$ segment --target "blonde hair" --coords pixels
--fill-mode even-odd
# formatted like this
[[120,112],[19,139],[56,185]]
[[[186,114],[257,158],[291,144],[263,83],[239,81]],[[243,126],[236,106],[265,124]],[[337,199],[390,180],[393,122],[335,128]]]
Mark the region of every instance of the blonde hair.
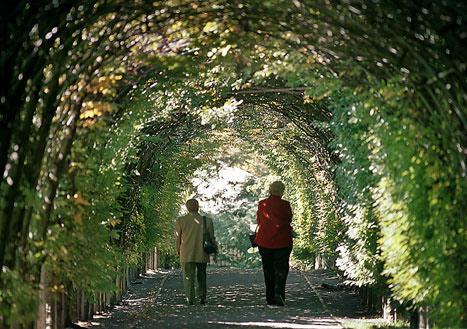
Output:
[[283,195],[285,190],[285,186],[283,182],[279,181],[274,181],[269,187],[269,193],[272,195],[281,196]]
[[195,199],[190,199],[186,201],[186,207],[189,212],[197,212],[199,209],[199,204],[197,200]]

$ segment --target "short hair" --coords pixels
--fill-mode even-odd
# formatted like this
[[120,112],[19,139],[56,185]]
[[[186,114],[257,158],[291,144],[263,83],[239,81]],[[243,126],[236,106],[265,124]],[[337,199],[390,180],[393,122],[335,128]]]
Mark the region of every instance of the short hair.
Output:
[[191,212],[195,212],[199,210],[199,204],[197,200],[195,199],[190,199],[186,201],[186,206],[188,211]]
[[279,181],[274,181],[269,187],[269,193],[273,195],[281,196],[283,195],[285,190],[285,186],[283,182]]

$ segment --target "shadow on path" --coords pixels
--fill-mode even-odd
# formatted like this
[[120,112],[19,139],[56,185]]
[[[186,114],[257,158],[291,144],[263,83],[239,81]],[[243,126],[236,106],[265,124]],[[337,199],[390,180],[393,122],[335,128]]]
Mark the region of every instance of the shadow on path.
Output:
[[[208,268],[208,299],[206,305],[185,306],[185,298],[183,293],[181,275],[179,271],[149,274],[142,280],[142,284],[132,286],[128,295],[122,304],[107,314],[97,316],[88,327],[108,329],[153,328],[171,328],[175,329],[188,328],[284,328],[336,329],[342,328],[335,317],[357,317],[362,315],[359,299],[354,293],[347,291],[325,291],[319,287],[322,282],[332,282],[337,279],[331,273],[324,271],[315,271],[304,273],[291,270],[287,284],[286,307],[265,306],[263,279],[261,269],[249,270],[218,268]],[[325,306],[324,308],[317,294],[321,296]],[[304,276],[308,277],[308,283]]]

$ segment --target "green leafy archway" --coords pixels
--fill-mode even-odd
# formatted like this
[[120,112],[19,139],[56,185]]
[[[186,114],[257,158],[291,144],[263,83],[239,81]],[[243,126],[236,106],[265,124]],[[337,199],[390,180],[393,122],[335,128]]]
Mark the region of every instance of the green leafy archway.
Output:
[[0,129],[0,171],[4,173],[0,189],[1,224],[0,229],[1,315],[6,326],[15,318],[26,324],[34,313],[37,285],[45,279],[55,292],[72,292],[78,286],[90,295],[113,289],[114,276],[126,265],[136,263],[146,248],[169,243],[171,221],[178,211],[187,177],[211,158],[212,152],[227,143],[217,134],[234,135],[249,144],[293,186],[292,199],[297,203],[296,218],[300,235],[296,245],[296,257],[305,261],[317,255],[328,255],[353,284],[375,286],[408,305],[432,307],[435,324],[441,327],[462,325],[463,319],[465,280],[463,275],[465,230],[462,205],[465,198],[465,6],[462,2],[396,3],[391,1],[368,3],[287,1],[247,2],[216,1],[130,2],[6,2],[3,9],[1,42],[8,46],[1,56],[2,75]]

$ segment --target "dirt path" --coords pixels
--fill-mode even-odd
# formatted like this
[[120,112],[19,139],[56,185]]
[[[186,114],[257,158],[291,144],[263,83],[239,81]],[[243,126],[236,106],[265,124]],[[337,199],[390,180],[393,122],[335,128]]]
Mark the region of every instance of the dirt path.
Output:
[[141,280],[142,284],[134,284],[124,302],[108,314],[96,316],[92,323],[92,328],[116,329],[157,328],[286,328],[335,329],[342,328],[340,321],[346,317],[358,317],[363,313],[357,295],[347,291],[327,291],[320,287],[323,282],[332,283],[337,280],[331,273],[323,271],[302,272],[292,271],[289,276],[287,284],[286,307],[266,306],[264,297],[263,278],[261,270],[245,270],[221,268],[208,268],[208,300],[206,305],[186,306],[183,292],[180,271],[150,274]]

